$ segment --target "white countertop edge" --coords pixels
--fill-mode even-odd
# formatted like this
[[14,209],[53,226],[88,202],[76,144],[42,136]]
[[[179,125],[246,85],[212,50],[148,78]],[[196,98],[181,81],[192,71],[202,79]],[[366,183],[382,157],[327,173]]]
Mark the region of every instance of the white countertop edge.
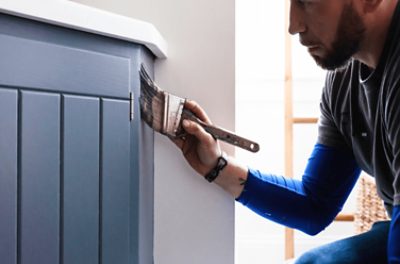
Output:
[[120,39],[145,45],[157,58],[163,59],[167,57],[167,43],[161,35],[153,25],[149,23],[109,12],[66,0],[0,0],[0,12],[14,15],[65,27]]

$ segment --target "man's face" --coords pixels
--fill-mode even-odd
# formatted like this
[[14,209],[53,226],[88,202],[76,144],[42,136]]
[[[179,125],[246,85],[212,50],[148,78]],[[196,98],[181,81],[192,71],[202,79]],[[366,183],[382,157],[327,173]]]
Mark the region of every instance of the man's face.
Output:
[[314,59],[318,65],[325,69],[332,70],[346,65],[348,60],[359,50],[360,44],[364,37],[365,27],[363,22],[360,16],[354,8],[350,1],[328,0],[292,0],[291,9],[291,24],[289,30],[293,34],[299,33],[300,42],[307,47],[310,54]]

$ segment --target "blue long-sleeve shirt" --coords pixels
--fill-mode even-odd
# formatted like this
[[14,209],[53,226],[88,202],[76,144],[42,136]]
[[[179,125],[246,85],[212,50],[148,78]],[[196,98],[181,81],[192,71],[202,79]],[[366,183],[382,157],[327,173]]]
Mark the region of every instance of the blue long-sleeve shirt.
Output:
[[257,170],[249,169],[248,178],[243,191],[237,200],[257,213],[271,220],[292,228],[295,228],[312,235],[317,234],[333,221],[337,213],[341,211],[343,205],[355,184],[360,173],[360,170],[352,154],[346,150],[337,149],[318,144],[314,148],[301,181],[270,174],[264,174]]
[[[325,146],[321,144],[316,144],[310,157],[301,181],[270,174],[264,174],[257,170],[249,169],[247,180],[242,193],[237,200],[258,214],[266,218],[289,227],[297,229],[311,235],[317,234],[330,224],[342,208],[361,172],[354,157],[353,153],[346,148],[336,148]],[[398,243],[400,235],[400,213],[399,206],[395,206],[392,214],[393,218],[388,243],[388,257],[391,264],[399,263],[400,249]]]

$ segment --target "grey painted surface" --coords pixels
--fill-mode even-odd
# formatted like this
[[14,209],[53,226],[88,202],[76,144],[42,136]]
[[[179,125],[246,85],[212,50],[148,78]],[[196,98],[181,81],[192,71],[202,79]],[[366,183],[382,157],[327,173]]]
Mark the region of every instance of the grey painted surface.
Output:
[[22,264],[51,264],[58,263],[59,259],[59,223],[60,157],[60,96],[52,94],[31,92],[22,92],[21,135],[21,208],[21,236],[20,241],[21,245],[20,254]]
[[63,143],[64,149],[63,162],[63,264],[93,264],[98,263],[99,257],[99,162],[100,155],[99,146],[100,129],[99,125],[100,121],[100,115],[99,100],[95,98],[71,96],[64,96],[64,107],[63,120],[64,136]]
[[102,127],[102,141],[103,145],[102,154],[102,171],[101,175],[102,179],[102,236],[101,240],[102,246],[102,264],[111,264],[118,263],[125,264],[129,263],[129,230],[130,226],[129,211],[129,203],[130,197],[129,193],[130,171],[130,165],[129,161],[130,155],[130,122],[126,115],[129,111],[129,105],[127,102],[114,100],[103,100],[102,105],[103,116]]
[[[0,14],[0,111],[0,144],[8,146],[0,149],[0,183],[7,182],[10,188],[0,194],[0,206],[5,209],[0,222],[0,245],[7,245],[0,249],[1,264],[7,259],[13,264],[122,263],[153,263],[153,131],[141,123],[138,99],[140,93],[138,73],[141,61],[151,70],[153,66],[153,57],[146,48],[134,44]],[[133,121],[129,120],[129,91],[135,92],[135,117]]]
[[0,218],[0,249],[1,263],[6,264],[15,264],[17,257],[17,171],[17,99],[17,92],[13,90],[0,89],[0,211],[2,216]]
[[[154,175],[154,132],[146,124],[141,126],[136,126],[132,128],[133,132],[136,136],[133,136],[143,139],[139,141],[135,141],[136,147],[134,148],[137,152],[138,159],[131,163],[138,165],[138,175],[143,175],[143,177],[134,177],[139,180],[136,187],[134,185],[136,191],[132,191],[132,193],[137,193],[138,198],[147,201],[144,203],[138,203],[139,208],[137,213],[139,225],[138,235],[139,245],[139,252],[148,252],[149,248],[153,248],[154,240],[154,236],[148,234],[154,234],[154,207],[149,205],[154,205],[154,177],[151,176]],[[139,259],[139,263],[153,263],[154,259],[153,254],[140,254]],[[140,61],[143,61],[147,65],[152,65],[149,56],[140,55]],[[137,105],[135,110],[138,114],[140,112],[139,105]],[[134,92],[139,95],[138,85],[134,85],[137,90]],[[154,76],[153,70],[150,67],[150,73]]]
[[115,97],[126,97],[129,92],[129,60],[125,58],[92,52],[84,50],[35,41],[18,38],[11,36],[0,35],[0,41],[1,45],[0,54],[0,69],[2,69],[2,73],[0,81],[3,85],[47,89],[54,91],[62,91],[71,93],[88,94],[92,94]]

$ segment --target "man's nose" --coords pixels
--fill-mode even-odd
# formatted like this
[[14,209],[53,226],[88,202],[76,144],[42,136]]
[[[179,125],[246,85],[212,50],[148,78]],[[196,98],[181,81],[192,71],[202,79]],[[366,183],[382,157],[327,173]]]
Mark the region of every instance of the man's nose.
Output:
[[294,35],[296,34],[305,32],[306,28],[303,18],[303,15],[300,9],[296,6],[298,4],[291,2],[290,9],[289,14],[290,12],[289,19],[289,28],[288,30],[290,34]]

